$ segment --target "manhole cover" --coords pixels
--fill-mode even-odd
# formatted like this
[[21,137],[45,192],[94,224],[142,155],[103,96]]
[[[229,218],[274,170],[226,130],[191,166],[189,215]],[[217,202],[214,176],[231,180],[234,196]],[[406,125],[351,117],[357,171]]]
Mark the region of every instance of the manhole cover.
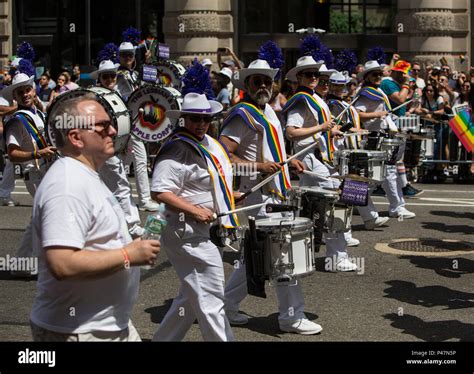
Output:
[[416,239],[401,239],[395,240],[390,243],[377,243],[374,248],[382,252],[399,255],[403,254],[423,256],[453,256],[474,253],[474,244],[467,242],[455,240],[441,239],[430,239],[426,238]]

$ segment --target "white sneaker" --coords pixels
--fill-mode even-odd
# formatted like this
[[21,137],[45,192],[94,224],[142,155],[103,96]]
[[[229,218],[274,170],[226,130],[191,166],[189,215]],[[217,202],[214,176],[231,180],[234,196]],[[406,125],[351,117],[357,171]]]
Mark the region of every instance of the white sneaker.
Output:
[[133,239],[135,239],[141,237],[142,237],[145,232],[144,228],[137,224],[136,224],[128,230]]
[[6,206],[13,207],[19,205],[19,203],[10,198],[2,198],[0,199],[0,203],[2,206]]
[[357,265],[352,262],[347,258],[341,258],[343,259],[339,259],[336,264],[336,270],[340,272],[349,272],[358,270]]
[[148,201],[148,202],[143,205],[142,204],[139,208],[140,211],[147,211],[154,212],[159,210],[159,204],[151,200]]
[[389,217],[378,217],[375,219],[369,220],[364,222],[364,227],[365,225],[366,230],[373,230],[377,227],[380,227],[387,223],[389,221]]
[[280,325],[280,330],[286,332],[290,332],[299,334],[304,335],[312,335],[320,333],[322,331],[322,327],[320,325],[313,322],[305,318],[298,320],[291,324],[287,325]]
[[403,207],[402,207],[400,208],[399,208],[398,212],[394,213],[390,213],[389,216],[392,217],[406,219],[416,218],[416,214],[410,211]]
[[226,315],[231,325],[244,325],[248,324],[248,317],[236,311],[226,311]]
[[360,242],[358,239],[351,237],[350,239],[346,241],[347,248],[348,247],[352,247],[357,246],[361,243]]

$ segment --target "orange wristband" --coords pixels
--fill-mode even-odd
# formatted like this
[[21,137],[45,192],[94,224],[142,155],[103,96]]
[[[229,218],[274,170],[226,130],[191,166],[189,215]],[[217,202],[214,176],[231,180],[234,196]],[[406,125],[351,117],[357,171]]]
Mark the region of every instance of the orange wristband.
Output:
[[130,267],[130,261],[128,253],[126,249],[124,248],[121,249],[121,250],[124,257],[124,267],[125,269],[129,269]]

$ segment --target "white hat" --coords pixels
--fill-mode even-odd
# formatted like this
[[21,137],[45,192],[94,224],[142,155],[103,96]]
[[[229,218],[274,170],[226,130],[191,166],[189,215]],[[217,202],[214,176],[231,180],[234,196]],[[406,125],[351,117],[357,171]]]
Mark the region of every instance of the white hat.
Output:
[[319,70],[319,74],[322,75],[328,76],[328,77],[332,75],[334,73],[338,71],[334,69],[327,69],[326,65],[324,64],[322,64]]
[[379,71],[383,72],[383,68],[377,61],[373,60],[371,61],[367,61],[364,66],[364,70],[358,73],[358,77],[361,78],[365,78],[366,75],[370,72],[375,71]]
[[232,71],[230,68],[225,67],[223,68],[217,73],[223,75],[226,77],[230,79],[232,79],[233,72]]
[[244,83],[247,77],[254,75],[263,75],[267,76],[273,80],[277,74],[279,70],[277,69],[272,69],[269,65],[267,61],[259,59],[251,62],[248,68],[244,68],[239,70],[233,76],[232,80],[236,88],[243,90],[245,90]]
[[5,99],[2,95],[3,95],[3,91],[0,91],[0,105],[5,106],[10,106],[10,105],[9,101]]
[[124,52],[132,52],[134,53],[136,49],[136,47],[134,47],[132,43],[128,42],[122,42],[119,47],[119,53]]
[[201,63],[201,65],[206,66],[212,66],[213,64],[212,60],[208,59],[210,58],[205,58]]
[[296,77],[298,73],[304,70],[311,69],[317,69],[319,70],[322,65],[323,65],[324,61],[320,61],[316,62],[312,56],[303,56],[298,59],[295,67],[289,70],[286,76],[287,79],[291,81],[296,82],[297,81],[297,77]]
[[204,94],[193,93],[189,93],[184,96],[183,103],[181,110],[170,110],[166,111],[166,116],[173,119],[181,117],[184,114],[196,114],[207,115],[211,116],[217,114],[223,110],[223,106],[219,102],[212,100],[208,100]]
[[116,72],[117,70],[117,66],[110,60],[104,60],[100,62],[99,69],[95,71],[94,71],[89,74],[92,79],[98,79],[99,75],[105,72]]
[[35,88],[34,80],[34,76],[29,77],[25,74],[23,73],[19,73],[14,76],[12,80],[12,84],[11,85],[6,87],[1,91],[3,96],[7,101],[12,102],[13,98],[13,94],[14,90],[20,87],[25,86],[30,86],[34,88]]
[[347,72],[345,72],[346,74],[345,74],[341,72],[336,72],[332,74],[331,75],[329,79],[330,83],[338,85],[345,85],[351,81],[351,78],[347,75]]

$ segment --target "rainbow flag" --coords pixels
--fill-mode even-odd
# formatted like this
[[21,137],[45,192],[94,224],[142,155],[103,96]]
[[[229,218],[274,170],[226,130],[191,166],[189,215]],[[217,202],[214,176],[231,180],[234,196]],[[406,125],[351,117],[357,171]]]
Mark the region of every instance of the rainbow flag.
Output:
[[463,145],[468,152],[474,152],[474,125],[471,121],[470,115],[469,111],[465,110],[456,115],[456,116],[448,122],[451,128]]

